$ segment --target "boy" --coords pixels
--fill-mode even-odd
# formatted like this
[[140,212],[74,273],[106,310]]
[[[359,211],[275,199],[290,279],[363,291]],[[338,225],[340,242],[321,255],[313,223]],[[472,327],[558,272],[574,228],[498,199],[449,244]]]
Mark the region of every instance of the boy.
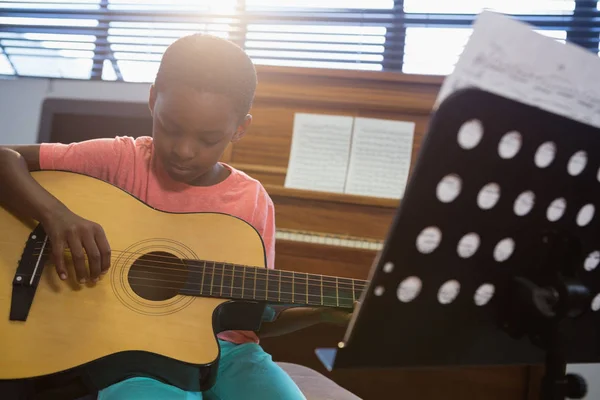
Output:
[[[69,170],[96,177],[116,185],[157,209],[174,212],[222,212],[234,215],[252,224],[262,236],[266,248],[268,268],[274,268],[274,252],[275,232],[273,203],[260,183],[243,173],[219,161],[229,143],[240,141],[253,119],[249,114],[256,86],[256,73],[252,62],[242,50],[231,42],[211,36],[196,34],[176,40],[165,52],[149,97],[149,106],[153,120],[153,137],[102,139],[69,144],[48,144],[0,148],[0,188],[0,201],[22,215],[41,222],[50,238],[57,272],[61,279],[76,279],[81,283],[98,281],[110,268],[110,246],[101,226],[75,215],[34,181],[28,171],[43,169]],[[245,331],[227,331],[218,335],[221,355],[216,384],[206,393],[188,393],[148,378],[131,378],[100,391],[99,399],[113,400],[122,399],[304,399],[303,395],[295,384],[260,347],[256,333]],[[322,321],[347,322],[347,314],[306,308],[286,310],[276,321],[265,324],[261,331],[262,338],[293,331]],[[73,257],[76,277],[68,277],[63,256],[65,249],[69,249]]]

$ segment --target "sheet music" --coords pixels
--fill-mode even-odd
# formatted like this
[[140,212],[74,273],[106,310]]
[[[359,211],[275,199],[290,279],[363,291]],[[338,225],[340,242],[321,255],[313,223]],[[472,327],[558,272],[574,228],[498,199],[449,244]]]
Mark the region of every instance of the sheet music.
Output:
[[562,43],[533,31],[531,26],[498,13],[486,11],[481,13],[475,22],[473,32],[451,75],[447,77],[442,86],[436,104],[440,103],[450,94],[458,89],[473,86],[600,128],[600,57],[575,45]]
[[390,198],[401,198],[404,192],[410,168],[415,124],[410,122],[363,118],[355,118],[349,165],[345,193],[350,194]]
[[301,189],[342,193],[345,185],[353,122],[354,117],[296,113],[294,121],[294,127],[291,150],[285,183],[285,187]]

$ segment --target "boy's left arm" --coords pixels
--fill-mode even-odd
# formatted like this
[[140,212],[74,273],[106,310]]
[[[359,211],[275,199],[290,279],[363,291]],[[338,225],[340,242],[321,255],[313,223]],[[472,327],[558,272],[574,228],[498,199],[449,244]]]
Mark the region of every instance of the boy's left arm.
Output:
[[[266,315],[258,333],[261,338],[277,336],[289,333],[315,325],[319,323],[328,323],[340,326],[345,326],[350,322],[351,312],[330,308],[292,307],[284,309],[278,313],[274,311],[274,306],[267,306],[265,314],[271,314],[271,316]],[[255,216],[255,226],[257,226],[265,245],[267,260],[267,268],[274,269],[275,247],[275,221],[274,204],[265,190],[257,208],[258,213]]]
[[279,336],[303,329],[321,323],[327,323],[345,327],[349,323],[352,313],[346,311],[330,308],[293,307],[285,309],[276,317],[270,318],[270,322],[263,322],[258,333],[260,338]]

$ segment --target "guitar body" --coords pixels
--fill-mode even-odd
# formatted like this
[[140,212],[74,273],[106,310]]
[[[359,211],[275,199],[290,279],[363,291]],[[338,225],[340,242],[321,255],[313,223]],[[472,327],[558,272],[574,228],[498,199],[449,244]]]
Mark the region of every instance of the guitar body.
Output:
[[[255,229],[244,221],[225,214],[206,213],[176,214],[155,210],[122,190],[100,180],[68,172],[44,171],[31,174],[38,182],[76,214],[98,223],[104,228],[112,250],[111,270],[95,284],[76,284],[72,263],[67,259],[70,274],[68,281],[61,281],[49,261],[42,270],[32,303],[25,321],[9,320],[15,274],[25,247],[38,223],[18,219],[4,209],[0,208],[0,334],[1,351],[0,364],[0,380],[15,380],[45,377],[83,368],[96,387],[100,389],[136,374],[151,376],[186,390],[203,390],[211,386],[215,379],[219,350],[216,334],[219,329],[219,312],[228,301],[220,298],[199,297],[174,294],[168,299],[146,299],[133,289],[129,278],[134,264],[145,265],[139,260],[148,254],[174,257],[164,259],[176,267],[170,260],[185,259],[208,260],[261,267],[265,267],[265,254],[263,242]],[[36,259],[43,244],[38,239],[34,254],[28,255]]]

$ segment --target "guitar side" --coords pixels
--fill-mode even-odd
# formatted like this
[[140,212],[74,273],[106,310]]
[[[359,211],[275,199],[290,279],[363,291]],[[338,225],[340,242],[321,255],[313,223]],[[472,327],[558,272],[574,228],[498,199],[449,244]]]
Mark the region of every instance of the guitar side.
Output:
[[34,221],[22,221],[0,207],[0,302],[4,315],[0,322],[0,341],[3,347],[0,363],[0,380],[23,379],[50,375],[85,365],[95,365],[110,370],[111,366],[120,366],[124,375],[143,364],[148,367],[144,374],[156,377],[187,390],[199,390],[200,383],[194,380],[195,375],[181,376],[180,371],[214,367],[218,361],[219,350],[215,335],[213,321],[215,310],[228,300],[178,295],[164,300],[148,300],[132,289],[128,276],[132,266],[140,256],[153,252],[169,253],[177,257],[265,267],[265,254],[262,240],[252,226],[229,215],[209,213],[175,214],[155,210],[120,189],[94,178],[68,172],[44,171],[32,174],[37,181],[78,215],[98,223],[104,228],[112,250],[112,265],[110,271],[96,284],[77,284],[70,259],[68,263],[70,278],[61,282],[51,264],[44,268],[26,321],[10,321],[9,317],[15,272],[25,245],[36,225]]

